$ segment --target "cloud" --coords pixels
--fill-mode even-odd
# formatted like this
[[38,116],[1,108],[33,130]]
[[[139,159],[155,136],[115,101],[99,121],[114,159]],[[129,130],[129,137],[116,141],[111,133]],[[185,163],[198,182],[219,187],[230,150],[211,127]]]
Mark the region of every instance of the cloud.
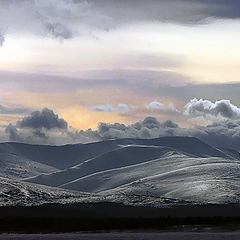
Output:
[[94,106],[91,108],[93,111],[100,112],[117,113],[124,114],[128,113],[130,109],[134,109],[134,106],[129,107],[127,104],[123,104],[121,103],[116,106],[116,107],[110,104],[102,105],[98,105]]
[[[121,114],[125,114],[129,112],[129,106],[126,104],[118,104],[117,109],[117,111]],[[134,108],[134,106],[131,106],[131,108]]]
[[231,120],[223,121],[205,126],[199,126],[188,128],[181,128],[175,123],[170,120],[163,122],[159,122],[156,118],[152,117],[148,117],[141,121],[137,122],[134,124],[126,126],[126,125],[118,123],[111,124],[101,123],[97,132],[99,135],[98,137],[102,140],[124,138],[136,138],[138,139],[145,138],[149,139],[167,136],[189,136],[196,137],[209,144],[216,147],[227,148],[233,149],[240,150],[240,120],[236,120],[232,121]]
[[157,101],[153,101],[148,104],[145,105],[145,108],[151,112],[157,113],[160,114],[164,114],[170,116],[177,115],[175,116],[180,116],[184,115],[177,109],[175,107],[173,103],[168,103],[170,104],[166,105],[162,103]]
[[152,102],[147,105],[146,104],[146,108],[152,110],[152,111],[157,110],[163,110],[164,108],[164,104],[161,103],[157,101],[154,101]]
[[220,120],[224,119],[228,119],[235,120],[240,118],[240,108],[239,108],[231,103],[230,100],[220,100],[215,102],[215,103],[208,100],[199,99],[193,98],[190,102],[186,104],[185,109],[185,114],[191,117],[202,117],[216,119]]
[[21,142],[24,140],[19,136],[17,128],[14,125],[10,124],[6,127],[5,131],[9,136],[9,141],[17,142]]
[[30,74],[18,72],[10,72],[0,71],[0,79],[1,87],[9,91],[9,86],[11,86],[11,90],[20,92],[21,91],[28,91],[36,93],[46,93],[46,91],[51,93],[68,92],[75,92],[81,89],[106,88],[122,88],[131,89],[145,95],[152,95],[156,96],[167,94],[167,93],[178,96],[180,95],[178,88],[173,89],[168,86],[173,86],[186,85],[186,83],[191,81],[187,77],[180,74],[166,71],[149,71],[137,70],[139,71],[131,70],[99,70],[97,71],[81,71],[79,74],[80,78],[63,77],[51,75],[39,74]]
[[0,105],[0,114],[27,114],[31,112],[31,110],[26,108],[17,108],[7,107]]
[[238,120],[225,120],[227,121],[223,121],[215,123],[205,126],[196,126],[195,128],[183,129],[182,131],[183,133],[180,132],[179,134],[183,134],[186,136],[192,136],[197,137],[203,141],[213,146],[240,150],[239,141],[240,143],[240,121]]
[[94,8],[94,4],[89,1],[63,0],[27,0],[21,1],[15,0],[1,1],[2,5],[0,11],[0,20],[1,26],[8,29],[7,33],[30,33],[36,35],[45,35],[60,39],[67,39],[85,34],[90,34],[93,29],[105,29],[112,23],[107,17],[103,15]]
[[[229,6],[227,0],[219,2],[219,0],[210,1],[202,0],[147,0],[149,1],[141,0],[136,1],[134,0],[116,1],[108,0],[93,0],[97,8],[102,12],[107,15],[112,17],[116,21],[120,24],[128,22],[153,21],[167,21],[181,23],[198,23],[210,17],[216,17],[220,18],[237,16]],[[232,5],[239,7],[239,4],[232,1]]]
[[98,131],[100,136],[102,140],[121,138],[156,138],[160,136],[161,135],[172,135],[171,130],[179,127],[178,126],[178,125],[169,120],[162,123],[159,122],[156,118],[152,117],[148,117],[141,121],[140,121],[134,124],[127,126],[123,124],[117,123],[112,124],[100,123]]
[[92,107],[92,110],[98,112],[108,112],[112,113],[110,112],[115,112],[115,109],[112,105],[108,104],[106,105],[99,105]]
[[0,130],[1,141],[10,141],[28,143],[57,145],[79,143],[85,143],[113,139],[125,138],[148,139],[169,136],[189,136],[196,137],[209,144],[221,148],[228,148],[240,150],[240,120],[228,120],[220,121],[204,126],[198,126],[187,128],[183,128],[171,120],[161,122],[154,117],[149,116],[142,120],[132,124],[128,125],[120,123],[114,123],[110,124],[106,123],[100,123],[97,130],[89,129],[85,131],[80,131],[68,126],[67,122],[52,111],[48,109],[44,109],[41,111],[36,111],[30,114],[30,116],[24,118],[15,125],[11,124],[4,128],[1,125]]
[[169,103],[167,106],[157,101],[153,101],[148,104],[146,104],[142,107],[141,108],[131,105],[130,106],[126,104],[121,103],[115,106],[110,104],[102,105],[98,105],[91,107],[92,110],[98,112],[104,112],[113,113],[126,114],[130,112],[131,111],[138,110],[136,109],[145,111],[146,109],[150,111],[151,112],[169,114],[181,114],[180,111],[179,111],[175,108],[173,103]]
[[21,120],[17,122],[17,127],[22,128],[43,129],[41,128],[48,129],[52,129],[56,128],[61,129],[66,129],[69,127],[68,126],[67,122],[63,119],[59,118],[60,117],[51,110],[47,108],[44,108],[44,109],[40,111],[36,111],[32,112],[30,116],[25,117]]
[[[108,30],[119,26],[133,23],[158,21],[184,23],[200,23],[210,18],[236,18],[240,16],[239,11],[240,7],[238,1],[226,1],[186,0],[148,0],[150,1],[140,0],[137,2],[134,0],[116,1],[108,0],[52,0],[1,0],[0,19],[0,27],[8,29],[7,34],[15,33],[22,34],[23,33],[46,36],[61,39],[69,39],[76,36],[91,35],[94,30]],[[2,43],[5,37],[2,34]]]
[[0,31],[0,46],[2,46],[5,40],[4,34]]
[[53,22],[47,22],[43,25],[45,25],[47,31],[53,36],[57,38],[64,39],[69,39],[73,37],[73,35],[71,31],[63,25],[59,23]]

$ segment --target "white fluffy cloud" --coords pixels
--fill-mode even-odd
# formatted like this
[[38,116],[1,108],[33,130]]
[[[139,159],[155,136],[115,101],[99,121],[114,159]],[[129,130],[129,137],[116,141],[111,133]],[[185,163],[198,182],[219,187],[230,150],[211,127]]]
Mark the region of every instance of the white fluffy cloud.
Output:
[[135,107],[131,106],[130,107],[126,104],[121,103],[116,106],[114,106],[110,104],[102,105],[98,105],[94,106],[91,108],[93,111],[100,112],[117,113],[124,114],[128,113],[131,110],[129,109],[133,109]]
[[170,104],[166,105],[162,103],[157,101],[152,101],[154,102],[150,102],[150,103],[145,105],[145,108],[151,112],[160,113],[168,114],[170,115],[174,114],[174,115],[176,114],[181,114],[179,115],[183,114],[178,110],[175,107],[173,103],[168,103]]
[[186,104],[185,109],[185,113],[186,115],[194,118],[196,117],[200,117],[211,118],[217,120],[222,120],[227,119],[236,120],[240,118],[240,108],[234,105],[228,100],[220,100],[215,102],[215,103],[208,100],[199,99],[199,100],[195,98],[190,101],[190,102]]
[[129,106],[126,104],[118,104],[118,105],[117,109],[119,113],[124,114],[128,113],[129,111]]
[[110,105],[111,104],[108,104],[104,105],[97,105],[93,107],[92,108],[93,111],[100,112],[108,112],[112,113],[110,112],[115,112],[115,110],[114,106]]
[[154,101],[152,102],[147,105],[146,104],[146,108],[152,110],[152,111],[157,110],[163,110],[164,108],[164,104],[161,103],[157,101]]

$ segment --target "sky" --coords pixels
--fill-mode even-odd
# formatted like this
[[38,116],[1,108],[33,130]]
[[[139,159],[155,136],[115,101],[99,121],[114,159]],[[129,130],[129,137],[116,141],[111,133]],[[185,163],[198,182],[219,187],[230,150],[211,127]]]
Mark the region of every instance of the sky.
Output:
[[[209,135],[209,127],[215,126],[211,136],[215,134],[216,125],[223,127],[222,134],[232,138],[231,123],[238,124],[240,113],[240,101],[239,97],[240,85],[239,76],[240,70],[240,2],[233,0],[116,0],[0,0],[0,141],[18,141],[31,143],[60,144],[101,140],[106,138],[129,137],[155,137],[172,134],[177,135],[198,135],[200,130],[205,132],[200,137]],[[149,121],[149,117],[156,120],[159,131],[146,133],[151,125],[144,125],[144,121]],[[185,131],[172,131],[173,126],[177,126]],[[116,125],[118,131],[125,129],[123,133],[116,134]],[[145,133],[138,133],[139,128]],[[110,130],[106,135],[106,127]]]

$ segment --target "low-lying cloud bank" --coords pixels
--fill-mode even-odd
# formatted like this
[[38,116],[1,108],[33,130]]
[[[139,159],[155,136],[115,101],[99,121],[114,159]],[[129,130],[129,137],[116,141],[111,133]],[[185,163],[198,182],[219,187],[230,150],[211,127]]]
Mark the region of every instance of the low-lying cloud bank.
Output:
[[2,130],[2,141],[9,141],[39,144],[52,144],[56,145],[74,143],[85,143],[112,139],[127,138],[132,138],[145,139],[156,138],[166,136],[191,136],[196,137],[213,146],[236,149],[240,150],[240,120],[225,120],[205,126],[198,126],[190,128],[182,128],[170,120],[159,122],[155,117],[147,117],[143,120],[130,125],[127,125],[119,123],[110,124],[104,123],[100,123],[97,130],[78,131],[68,126],[67,122],[52,111],[48,109],[44,109],[41,111],[34,111],[31,115],[20,120],[15,125],[10,124]]
[[126,138],[154,138],[166,136],[191,136],[196,137],[211,145],[218,147],[230,148],[235,149],[240,149],[240,120],[232,121],[228,120],[215,123],[205,126],[198,126],[190,128],[181,128],[175,123],[170,120],[163,122],[159,122],[156,118],[152,117],[148,117],[143,120],[131,125],[127,126],[126,125],[117,123],[113,124],[100,124],[97,132],[103,140],[109,139]]

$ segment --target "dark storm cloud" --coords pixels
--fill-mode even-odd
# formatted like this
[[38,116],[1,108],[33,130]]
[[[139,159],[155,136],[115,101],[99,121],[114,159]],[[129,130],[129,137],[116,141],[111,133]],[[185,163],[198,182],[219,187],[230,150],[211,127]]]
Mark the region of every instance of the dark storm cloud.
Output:
[[68,126],[67,122],[63,119],[59,118],[60,117],[51,110],[46,108],[44,108],[44,109],[40,111],[36,111],[32,112],[30,116],[25,117],[21,120],[17,122],[17,126],[21,128],[26,128],[39,129],[43,128],[48,129],[52,129],[56,128],[61,129],[66,129],[69,127]]
[[213,1],[205,0],[148,0],[150,1],[140,0],[137,1],[133,0],[124,0],[120,1],[116,0],[94,0],[96,7],[100,9],[103,13],[113,18],[120,23],[124,22],[149,21],[167,21],[181,23],[200,23],[204,20],[210,17],[221,18],[236,18],[240,17],[240,5],[238,1],[230,0],[211,0]]
[[235,0],[189,0],[187,1],[196,2],[200,2],[204,4],[215,4],[223,7],[220,11],[216,11],[212,12],[213,16],[217,17],[226,18],[239,18],[240,16],[240,2]]

